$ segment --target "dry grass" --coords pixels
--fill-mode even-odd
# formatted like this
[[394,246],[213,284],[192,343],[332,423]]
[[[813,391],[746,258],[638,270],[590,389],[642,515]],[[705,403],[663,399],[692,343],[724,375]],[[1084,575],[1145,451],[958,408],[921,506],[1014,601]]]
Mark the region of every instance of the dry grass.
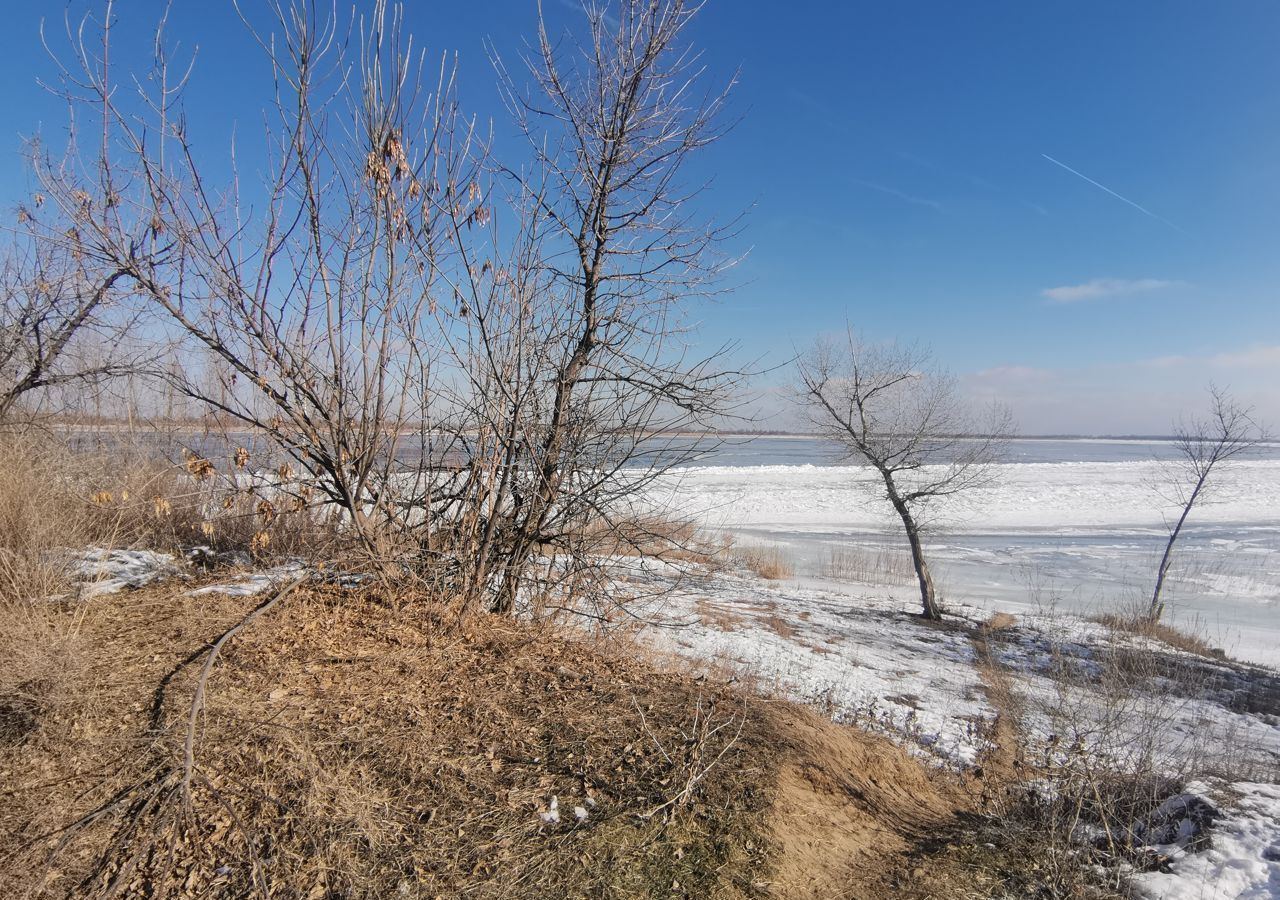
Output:
[[731,557],[759,577],[770,580],[783,580],[793,577],[795,573],[794,563],[788,552],[780,546],[771,544],[754,544],[752,545],[734,545],[729,550]]
[[696,600],[695,607],[695,612],[700,623],[724,632],[734,631],[746,621],[743,616],[720,605],[708,598],[701,597]]
[[68,589],[71,574],[69,550],[78,550],[90,541],[109,536],[110,527],[97,516],[83,490],[84,476],[56,443],[39,435],[0,436],[0,604],[58,594]]
[[1221,658],[1225,655],[1222,650],[1213,647],[1202,637],[1159,621],[1152,622],[1147,616],[1134,615],[1103,614],[1095,617],[1095,621],[1113,630],[1157,641],[1171,648],[1207,658]]
[[991,615],[986,623],[982,627],[989,632],[995,632],[1004,631],[1013,628],[1017,623],[1017,617],[1007,612],[996,612]]
[[639,516],[615,521],[595,520],[572,538],[572,544],[583,552],[595,556],[643,557],[674,562],[691,562],[703,565],[714,565],[718,551],[717,542],[703,531],[695,521],[654,516]]
[[108,450],[77,451],[51,434],[30,430],[22,433],[0,432],[0,601],[53,596],[69,590],[76,553],[89,546],[108,548],[140,547],[179,554],[195,546],[210,547],[214,552],[266,559],[294,556],[334,557],[341,547],[336,529],[276,477],[250,479],[232,460],[212,461],[189,455],[186,464],[173,464],[153,456],[147,448],[122,438]]
[[[628,650],[582,644],[547,630],[481,617],[459,632],[445,628],[432,604],[315,586],[302,589],[229,641],[212,670],[202,713],[195,721],[190,791],[184,787],[184,745],[197,675],[210,642],[262,600],[175,596],[161,585],[84,606],[44,604],[43,625],[78,635],[61,700],[27,710],[0,743],[0,880],[19,896],[66,897],[132,896],[451,897],[865,897],[866,878],[880,879],[910,843],[948,817],[952,801],[927,770],[886,741],[834,725],[790,704],[766,703],[711,681],[655,670]],[[0,697],[16,697],[14,678],[4,672]],[[559,820],[546,821],[555,797]]]
[[797,635],[795,627],[785,618],[775,613],[769,613],[757,618],[759,623],[783,639],[791,641],[795,639]]
[[905,551],[885,545],[867,546],[852,544],[841,544],[830,548],[824,564],[824,574],[831,578],[846,582],[873,584],[909,584],[915,577],[909,554]]

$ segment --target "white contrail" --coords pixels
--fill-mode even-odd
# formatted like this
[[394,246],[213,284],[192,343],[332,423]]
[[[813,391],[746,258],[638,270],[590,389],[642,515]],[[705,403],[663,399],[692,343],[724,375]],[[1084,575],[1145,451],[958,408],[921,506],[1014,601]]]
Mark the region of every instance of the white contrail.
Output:
[[1133,201],[1045,153],[1041,153],[1042,157],[1136,209],[1149,217],[1161,222],[1180,232],[1185,233],[1183,229],[1174,223],[1154,213]]

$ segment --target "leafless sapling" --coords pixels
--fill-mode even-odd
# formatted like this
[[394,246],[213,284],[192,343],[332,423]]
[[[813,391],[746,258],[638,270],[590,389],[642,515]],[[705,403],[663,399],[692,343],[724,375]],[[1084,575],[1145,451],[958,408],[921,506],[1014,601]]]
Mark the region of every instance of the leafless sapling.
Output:
[[1178,516],[1169,525],[1169,533],[1158,568],[1147,614],[1150,621],[1155,622],[1161,618],[1165,607],[1162,594],[1171,565],[1174,548],[1194,507],[1204,502],[1211,492],[1212,484],[1233,461],[1246,454],[1267,438],[1266,430],[1253,419],[1252,410],[1237,403],[1227,390],[1211,385],[1209,389],[1210,401],[1208,415],[1179,423],[1174,430],[1173,455],[1165,466],[1161,486],[1171,493],[1171,499],[1177,504]]
[[972,414],[959,396],[955,380],[931,367],[930,354],[917,348],[863,343],[850,330],[841,340],[821,340],[798,359],[795,393],[808,420],[818,433],[841,444],[850,458],[863,461],[877,472],[885,496],[903,525],[919,587],[923,617],[938,620],[943,609],[924,553],[921,515],[929,504],[989,484],[997,474],[996,465],[1014,428],[1008,410],[993,405],[985,416]]

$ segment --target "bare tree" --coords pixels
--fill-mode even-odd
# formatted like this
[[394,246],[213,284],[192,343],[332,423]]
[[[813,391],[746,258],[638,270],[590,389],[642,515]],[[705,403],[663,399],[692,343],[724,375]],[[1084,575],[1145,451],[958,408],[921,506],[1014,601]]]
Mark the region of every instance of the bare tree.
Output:
[[[8,420],[19,406],[40,391],[75,384],[88,385],[131,370],[136,361],[121,351],[119,305],[125,273],[117,267],[102,269],[66,248],[64,236],[22,234],[10,245],[0,268],[0,423]],[[44,198],[37,196],[34,211],[25,207],[19,212],[24,226],[38,227]],[[95,343],[113,352],[93,352]]]
[[402,460],[423,464],[439,454],[430,446],[434,318],[443,314],[433,292],[438,269],[438,216],[478,214],[466,148],[471,132],[458,121],[451,70],[446,60],[433,73],[402,27],[402,10],[379,0],[368,14],[347,23],[309,2],[268,5],[273,20],[266,26],[244,19],[274,71],[266,112],[264,175],[259,185],[241,183],[232,149],[230,182],[211,178],[218,165],[190,136],[182,99],[191,68],[170,66],[161,21],[151,71],[127,103],[111,64],[112,3],[96,29],[89,23],[67,30],[73,54],[62,79],[77,122],[96,110],[97,140],[78,143],[72,165],[39,158],[43,191],[73,223],[80,252],[109,267],[165,315],[181,339],[181,352],[156,374],[223,417],[264,436],[296,464],[370,552],[418,531],[431,543],[420,478],[404,477]]
[[904,528],[919,586],[923,617],[935,620],[942,616],[942,607],[925,557],[922,539],[922,515],[928,505],[990,483],[998,472],[994,467],[1014,429],[1008,410],[993,405],[985,417],[972,414],[960,400],[954,379],[932,369],[929,353],[916,348],[867,344],[858,340],[850,329],[842,341],[821,340],[798,359],[798,382],[794,390],[808,419],[817,432],[841,444],[851,458],[862,460],[877,471],[883,490]]
[[1179,514],[1169,527],[1169,535],[1158,568],[1148,611],[1149,621],[1156,622],[1162,616],[1165,606],[1161,596],[1171,564],[1174,547],[1193,508],[1206,500],[1212,486],[1211,480],[1233,461],[1268,439],[1266,431],[1252,418],[1252,410],[1237,403],[1225,389],[1210,385],[1210,402],[1208,415],[1180,423],[1174,430],[1173,459],[1166,465],[1163,485],[1172,492],[1171,499],[1178,505]]
[[502,165],[499,182],[518,221],[518,252],[507,255],[508,264],[490,268],[478,260],[465,270],[458,297],[475,312],[466,365],[485,412],[475,433],[491,436],[492,481],[483,487],[487,497],[482,559],[492,558],[500,579],[493,609],[509,611],[535,557],[570,566],[557,577],[573,581],[592,557],[591,535],[620,535],[614,525],[655,474],[698,451],[676,433],[705,426],[725,409],[730,390],[740,379],[721,353],[695,354],[684,339],[689,299],[708,293],[730,261],[716,251],[729,228],[698,218],[691,202],[704,185],[685,183],[688,160],[719,138],[726,91],[705,91],[700,84],[702,67],[684,36],[701,5],[675,0],[619,0],[615,3],[584,5],[584,35],[556,37],[541,17],[537,45],[526,61],[533,88],[522,91],[497,60],[511,110],[533,156],[532,163]]
[[695,215],[692,199],[704,186],[686,183],[686,160],[718,138],[725,93],[700,90],[701,65],[683,37],[698,8],[679,0],[627,0],[585,8],[581,40],[554,37],[542,19],[525,90],[497,64],[516,124],[527,139],[518,155],[498,163],[457,112],[449,65],[430,82],[394,7],[379,0],[346,40],[333,17],[299,0],[277,7],[271,30],[251,29],[274,66],[275,94],[268,113],[266,179],[255,188],[216,182],[184,124],[182,97],[188,71],[173,73],[157,34],[154,70],[127,107],[114,89],[109,61],[110,3],[99,48],[79,38],[93,29],[70,29],[74,60],[64,80],[76,109],[100,111],[101,138],[69,167],[42,160],[43,190],[74,219],[77,239],[93,258],[122,270],[130,286],[164,312],[185,346],[160,377],[288,454],[371,552],[389,544],[430,561],[463,606],[512,611],[523,586],[602,587],[596,562],[631,539],[639,494],[657,474],[699,452],[699,443],[682,435],[716,421],[740,377],[719,352],[695,353],[686,337],[689,299],[712,292],[729,260],[716,251],[727,231]]

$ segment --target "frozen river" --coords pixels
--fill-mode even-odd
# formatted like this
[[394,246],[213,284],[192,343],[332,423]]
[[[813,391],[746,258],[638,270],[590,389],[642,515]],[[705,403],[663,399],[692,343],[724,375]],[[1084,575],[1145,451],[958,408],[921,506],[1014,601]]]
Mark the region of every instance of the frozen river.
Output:
[[[1173,508],[1161,495],[1162,470],[1158,460],[1169,457],[1169,445],[1156,440],[1015,440],[993,486],[931,510],[927,547],[943,597],[984,608],[1017,612],[1048,607],[1083,613],[1131,610],[1148,595]],[[731,441],[700,464],[672,473],[658,491],[660,502],[735,536],[739,544],[760,543],[778,547],[795,565],[796,579],[865,594],[868,584],[884,584],[909,602],[909,580],[903,578],[900,530],[868,469],[847,463],[832,444],[809,437],[761,437]],[[1224,471],[1209,501],[1194,510],[1184,533],[1166,591],[1170,618],[1243,658],[1280,665],[1280,445],[1270,445]]]

